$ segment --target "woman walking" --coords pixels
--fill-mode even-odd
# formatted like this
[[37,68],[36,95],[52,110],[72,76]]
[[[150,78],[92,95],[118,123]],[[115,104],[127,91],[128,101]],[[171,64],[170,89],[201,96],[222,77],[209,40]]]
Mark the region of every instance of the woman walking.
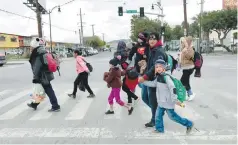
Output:
[[183,36],[180,40],[180,52],[181,50],[180,58],[179,62],[182,70],[183,70],[183,73],[181,79],[182,84],[184,85],[187,91],[188,97],[188,101],[192,101],[194,99],[195,95],[192,91],[190,83],[190,77],[194,70],[194,64],[193,60],[194,56],[194,51],[192,45],[192,38],[193,37],[189,36],[185,38]]

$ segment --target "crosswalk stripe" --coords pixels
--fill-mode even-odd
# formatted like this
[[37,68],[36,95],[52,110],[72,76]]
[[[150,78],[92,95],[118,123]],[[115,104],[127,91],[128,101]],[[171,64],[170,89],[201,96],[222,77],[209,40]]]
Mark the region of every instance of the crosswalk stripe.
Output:
[[[47,111],[49,108],[48,104],[47,106],[46,106],[41,110],[40,110],[33,116],[28,120],[41,120],[50,118],[52,115],[52,113],[50,113]],[[69,98],[67,95],[67,93],[71,90],[68,90],[66,91],[62,94],[58,96],[60,97],[57,97],[58,101],[58,102],[60,105],[65,103]]]
[[31,90],[27,90],[23,91],[15,95],[5,99],[0,102],[0,108],[1,108],[19,99],[23,97],[28,94],[30,94]]
[[24,102],[10,110],[6,112],[0,116],[0,120],[9,120],[14,118],[24,111],[28,109],[27,104],[29,101],[30,100],[28,100]]
[[11,92],[11,90],[2,90],[4,91],[0,92],[0,97]]
[[[97,128],[99,127],[91,128],[86,127],[82,128],[4,128],[0,130],[0,137],[3,138],[97,138],[108,139],[117,138],[118,136],[117,134],[113,133],[110,129],[106,128]],[[140,140],[140,139],[144,140],[145,139],[150,140],[148,139],[155,140],[161,139],[166,140],[174,139],[183,140],[200,140],[209,141],[207,140],[214,141],[233,141],[237,140],[237,135],[236,130],[219,130],[221,131],[211,130],[208,131],[204,130],[200,130],[200,132],[193,132],[189,135],[185,135],[185,132],[167,131],[163,134],[154,133],[150,130],[142,130],[134,129],[136,130],[120,133],[119,137],[123,137],[129,139],[136,139]]]
[[[92,98],[83,97],[83,98],[79,100],[79,104],[78,102],[69,114],[65,119],[66,120],[79,120],[83,119],[87,112],[87,111],[89,108],[94,99]],[[96,95],[96,93],[99,89],[98,88],[94,88],[93,91]]]

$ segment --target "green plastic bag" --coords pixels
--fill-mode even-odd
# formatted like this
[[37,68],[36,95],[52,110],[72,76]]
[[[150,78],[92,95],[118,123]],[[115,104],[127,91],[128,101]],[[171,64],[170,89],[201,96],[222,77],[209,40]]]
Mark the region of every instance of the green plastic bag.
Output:
[[[174,77],[168,74],[164,74],[169,76],[170,76],[170,77],[172,80],[175,86],[177,95],[177,99],[182,103],[186,100],[186,90],[182,83],[181,82],[181,81]],[[164,77],[165,81],[166,81],[165,75]]]

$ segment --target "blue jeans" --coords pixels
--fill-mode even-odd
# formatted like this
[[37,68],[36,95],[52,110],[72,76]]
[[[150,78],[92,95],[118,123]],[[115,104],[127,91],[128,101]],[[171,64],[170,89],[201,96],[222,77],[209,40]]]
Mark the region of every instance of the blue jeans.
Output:
[[151,108],[150,102],[149,99],[149,92],[148,87],[142,84],[138,84],[138,85],[141,89],[141,94],[143,102],[149,107]]
[[167,113],[169,118],[174,121],[182,125],[188,127],[190,127],[194,124],[191,121],[185,118],[180,117],[174,110],[175,109],[170,109],[162,108],[158,106],[156,113],[155,124],[155,126],[156,130],[163,133],[164,131],[164,127],[163,120],[164,112],[166,111]]

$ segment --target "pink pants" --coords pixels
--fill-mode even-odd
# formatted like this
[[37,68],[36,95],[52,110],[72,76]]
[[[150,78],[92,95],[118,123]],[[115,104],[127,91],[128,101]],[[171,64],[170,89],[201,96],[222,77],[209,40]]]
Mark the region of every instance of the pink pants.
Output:
[[108,98],[108,101],[111,106],[113,103],[113,102],[114,97],[116,101],[119,105],[124,106],[124,102],[120,99],[120,92],[121,88],[112,88],[111,92]]

